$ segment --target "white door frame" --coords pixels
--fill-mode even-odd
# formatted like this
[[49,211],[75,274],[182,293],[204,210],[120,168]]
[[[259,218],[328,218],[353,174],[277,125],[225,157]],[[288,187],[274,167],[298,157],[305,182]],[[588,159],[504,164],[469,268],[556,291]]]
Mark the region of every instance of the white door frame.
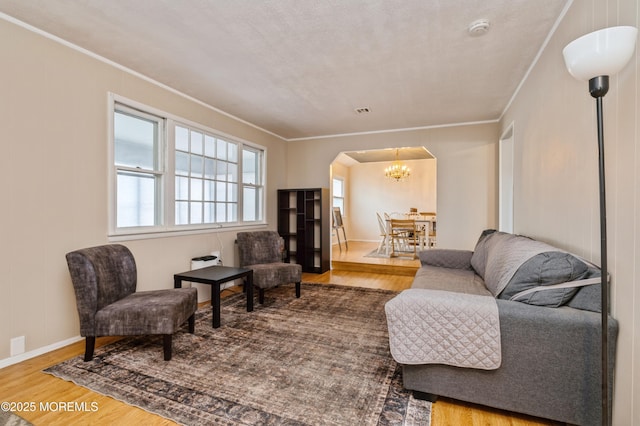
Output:
[[514,123],[512,122],[507,128],[501,137],[499,143],[499,215],[498,228],[500,231],[513,233],[514,229]]

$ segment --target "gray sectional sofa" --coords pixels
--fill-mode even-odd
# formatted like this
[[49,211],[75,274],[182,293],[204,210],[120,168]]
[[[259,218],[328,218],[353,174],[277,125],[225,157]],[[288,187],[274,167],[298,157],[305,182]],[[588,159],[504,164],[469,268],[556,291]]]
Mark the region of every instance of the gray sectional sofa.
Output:
[[[417,272],[411,289],[403,291],[386,304],[391,354],[403,366],[403,386],[421,397],[445,397],[578,425],[600,424],[601,415],[601,329],[599,269],[571,254],[541,242],[525,237],[488,230],[481,235],[474,251],[436,249],[419,252],[422,267]],[[609,322],[611,378],[613,373],[618,324],[612,317]]]

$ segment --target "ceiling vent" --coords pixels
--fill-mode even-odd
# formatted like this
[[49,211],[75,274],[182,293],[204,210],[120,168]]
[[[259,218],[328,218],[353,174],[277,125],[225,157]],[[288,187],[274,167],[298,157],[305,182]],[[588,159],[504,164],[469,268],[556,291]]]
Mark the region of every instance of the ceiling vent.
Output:
[[358,114],[362,114],[371,112],[371,109],[368,107],[361,107],[359,108],[355,108],[355,112]]
[[485,34],[489,31],[490,27],[490,23],[488,19],[479,19],[474,21],[469,25],[468,29],[468,33],[472,36],[480,36]]

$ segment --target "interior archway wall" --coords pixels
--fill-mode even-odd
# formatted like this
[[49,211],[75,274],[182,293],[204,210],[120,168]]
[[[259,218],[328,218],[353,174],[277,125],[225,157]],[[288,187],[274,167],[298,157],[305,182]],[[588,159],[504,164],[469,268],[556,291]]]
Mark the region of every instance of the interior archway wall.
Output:
[[[438,246],[445,248],[472,249],[482,230],[497,227],[497,144],[499,133],[497,122],[390,132],[309,139],[289,142],[287,152],[287,183],[289,188],[316,187],[331,187],[330,165],[341,151],[393,148],[407,146],[425,146],[437,159],[437,180]],[[370,189],[370,197],[378,197],[382,194],[373,185]],[[352,211],[350,221],[359,215],[373,214],[368,212]]]
[[[385,178],[383,172],[393,161],[357,163],[346,167],[337,161],[332,162],[331,168],[332,178],[342,178],[345,183],[345,210],[343,217],[346,234],[349,240],[376,242],[381,238],[376,213],[406,213],[413,207],[417,208],[419,212],[437,212],[437,161],[434,157],[430,159],[408,160],[402,162],[412,171],[410,177],[405,181],[396,182]],[[375,196],[372,196],[372,188],[375,188]]]

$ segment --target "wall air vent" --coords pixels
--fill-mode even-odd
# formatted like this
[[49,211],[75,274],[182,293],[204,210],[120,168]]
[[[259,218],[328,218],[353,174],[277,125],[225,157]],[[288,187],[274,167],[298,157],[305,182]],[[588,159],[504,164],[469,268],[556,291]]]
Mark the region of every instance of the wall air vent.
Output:
[[358,114],[368,113],[372,111],[371,110],[369,107],[361,107],[359,108],[355,108],[355,112]]

